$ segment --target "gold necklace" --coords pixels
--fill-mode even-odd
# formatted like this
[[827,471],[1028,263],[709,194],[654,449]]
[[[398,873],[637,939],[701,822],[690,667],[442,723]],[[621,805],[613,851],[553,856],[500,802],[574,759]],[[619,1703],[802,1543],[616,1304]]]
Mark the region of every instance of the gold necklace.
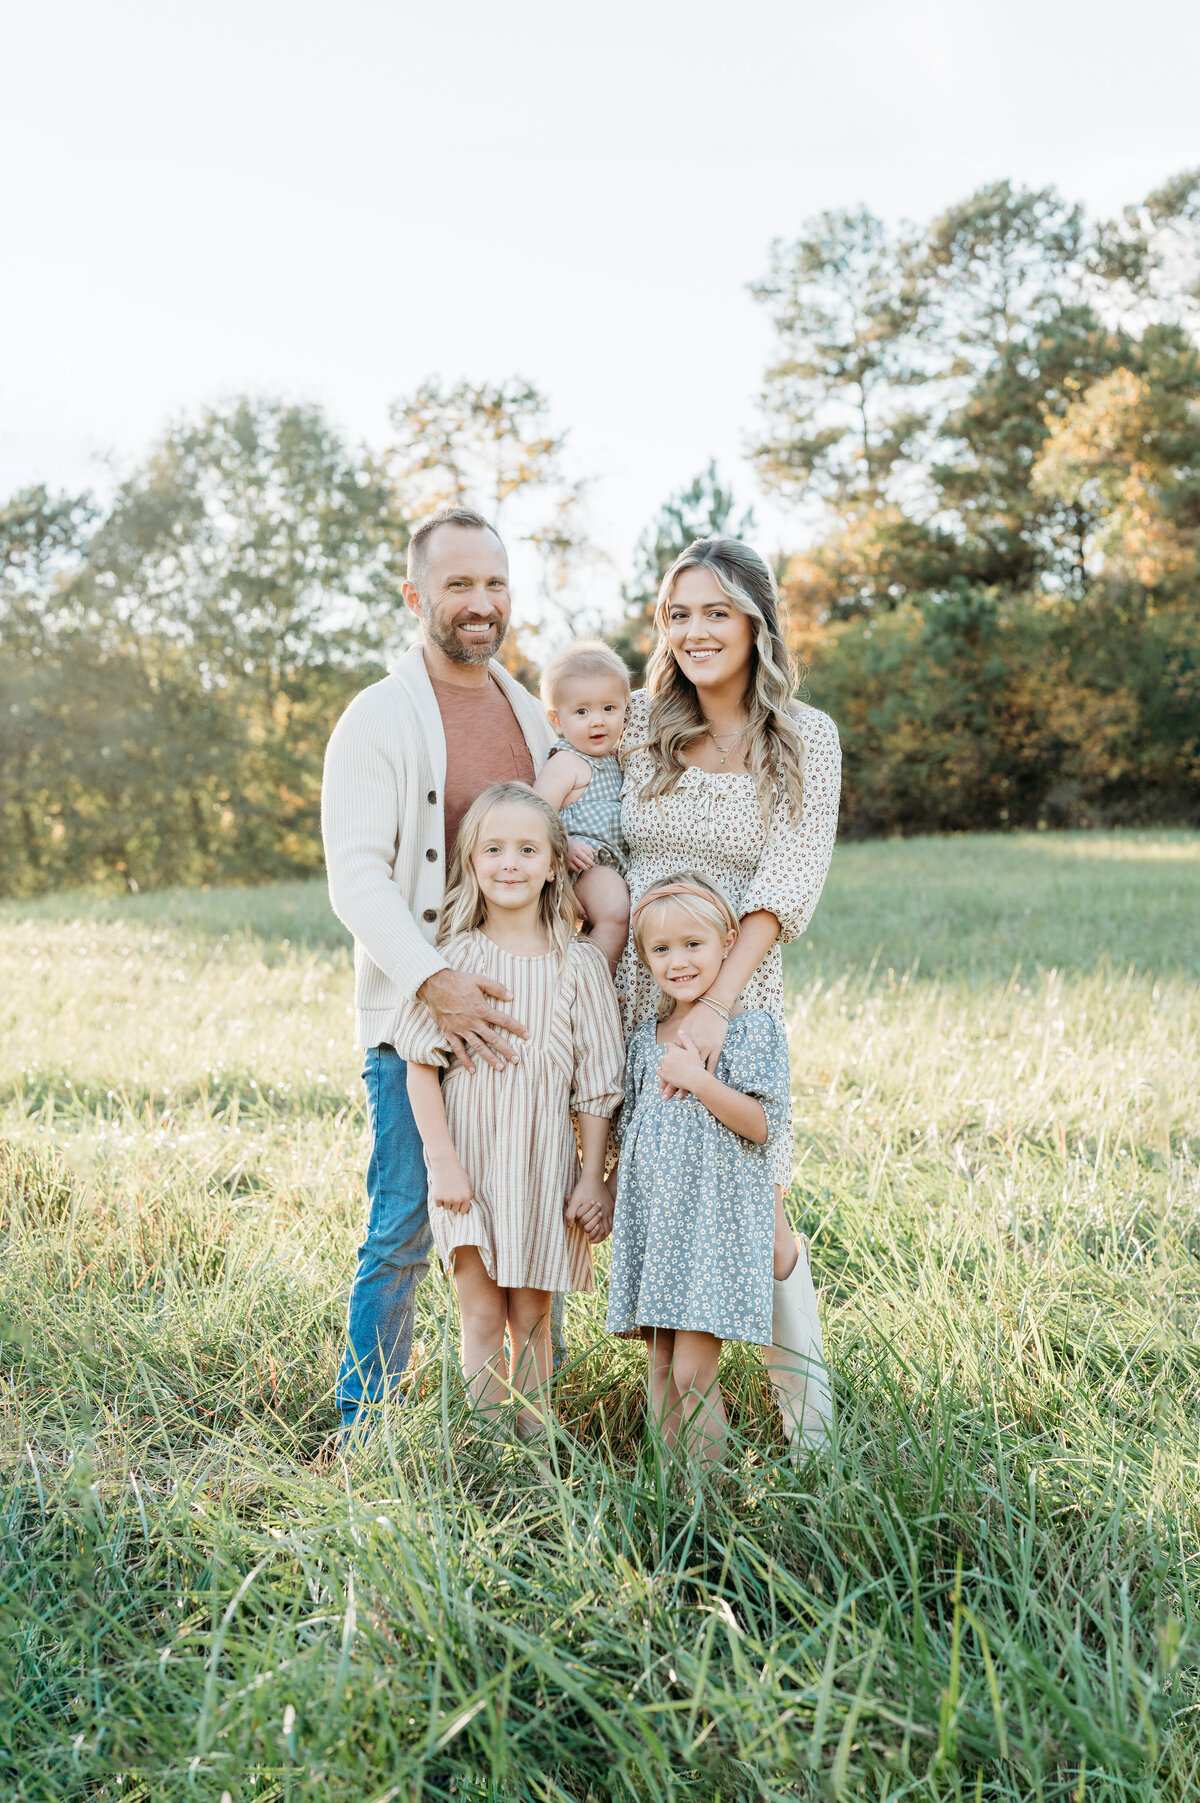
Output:
[[717,753],[720,763],[724,766],[732,752],[734,747],[749,729],[749,722],[734,734],[727,748],[722,752],[720,740],[711,728],[706,729],[707,734],[712,742]]

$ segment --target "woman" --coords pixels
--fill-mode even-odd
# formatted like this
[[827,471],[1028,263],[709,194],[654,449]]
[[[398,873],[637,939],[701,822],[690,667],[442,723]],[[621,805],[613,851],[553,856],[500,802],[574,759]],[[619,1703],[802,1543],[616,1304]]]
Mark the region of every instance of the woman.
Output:
[[[740,931],[719,978],[689,1020],[688,1034],[712,1069],[727,1032],[729,1015],[738,1008],[762,1008],[784,1021],[782,946],[804,931],[816,906],[832,856],[840,789],[840,745],[830,717],[792,698],[796,675],[780,629],[778,590],[770,570],[753,549],[733,539],[694,542],[667,571],[660,588],[656,620],[658,638],[643,690],[634,695],[625,730],[622,829],[631,854],[628,881],[632,901],[675,869],[697,870],[727,894],[740,918]],[[790,1115],[776,1162],[773,1346],[766,1360],[792,1446],[817,1444],[828,1434],[832,1408],[806,1244],[792,1236],[781,1202],[792,1175],[793,1140]],[[657,1012],[661,995],[630,942],[618,974],[628,1033]]]

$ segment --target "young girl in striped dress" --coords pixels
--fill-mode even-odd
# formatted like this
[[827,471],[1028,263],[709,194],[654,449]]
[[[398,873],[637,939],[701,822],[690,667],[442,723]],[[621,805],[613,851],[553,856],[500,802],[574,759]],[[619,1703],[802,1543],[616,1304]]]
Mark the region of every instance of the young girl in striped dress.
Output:
[[[619,1010],[604,956],[586,940],[575,939],[576,910],[567,863],[567,837],[556,810],[522,782],[495,783],[481,794],[462,821],[441,917],[438,941],[450,967],[489,975],[512,996],[508,1006],[528,1037],[513,1040],[519,1057],[497,1070],[478,1057],[473,1074],[457,1062],[427,1009],[414,999],[400,1015],[395,1048],[408,1062],[408,1089],[428,1166],[430,1215],[435,1246],[454,1279],[460,1308],[463,1368],[476,1407],[498,1410],[515,1391],[527,1399],[517,1415],[517,1431],[523,1438],[543,1428],[550,1371],[549,1315],[552,1292],[593,1288],[591,1245],[611,1231],[612,1203],[603,1179],[610,1118],[622,1098],[624,1060]],[[507,1328],[512,1363],[504,1361]]]

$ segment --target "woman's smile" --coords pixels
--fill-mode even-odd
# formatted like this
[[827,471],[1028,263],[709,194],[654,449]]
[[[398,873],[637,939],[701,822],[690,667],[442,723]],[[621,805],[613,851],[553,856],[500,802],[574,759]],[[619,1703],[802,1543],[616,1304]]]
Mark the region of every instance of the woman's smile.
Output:
[[680,669],[707,694],[731,684],[739,691],[743,688],[752,653],[754,635],[750,618],[737,609],[708,570],[689,569],[681,574],[672,593],[664,622],[666,634]]

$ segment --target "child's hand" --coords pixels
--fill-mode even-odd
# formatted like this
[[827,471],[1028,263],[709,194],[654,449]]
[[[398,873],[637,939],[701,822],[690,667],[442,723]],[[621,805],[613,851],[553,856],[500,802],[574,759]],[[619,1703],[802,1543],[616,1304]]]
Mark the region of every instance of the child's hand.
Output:
[[470,1177],[457,1159],[431,1161],[429,1169],[429,1199],[433,1205],[463,1215],[469,1211],[473,1197],[473,1187]]
[[[693,1010],[689,1019],[690,1036],[687,1042],[695,1048],[709,1073],[715,1071],[728,1031],[728,1024],[714,1008],[698,1007]],[[662,1092],[666,1097],[678,1093],[678,1087],[664,1083]],[[685,1036],[680,1031],[674,1043],[681,1044]]]
[[706,1075],[705,1062],[694,1041],[681,1030],[677,1036],[677,1040],[664,1047],[659,1065],[660,1090],[664,1096],[671,1097],[678,1093],[693,1093]]
[[596,860],[596,853],[594,848],[581,838],[571,836],[568,840],[567,866],[572,875],[578,875],[593,866]]
[[580,1226],[592,1244],[597,1244],[609,1235],[612,1229],[613,1213],[613,1197],[602,1179],[581,1176],[567,1200],[564,1217],[568,1225]]

